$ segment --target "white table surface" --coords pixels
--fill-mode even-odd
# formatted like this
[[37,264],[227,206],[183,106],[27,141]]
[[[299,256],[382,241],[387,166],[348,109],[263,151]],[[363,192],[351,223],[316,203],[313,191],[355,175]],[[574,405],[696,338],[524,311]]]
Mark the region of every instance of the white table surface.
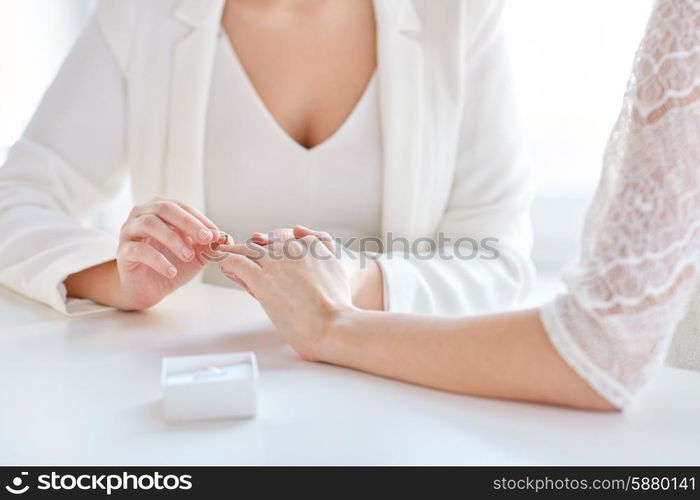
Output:
[[[141,314],[112,312],[78,319],[66,318],[46,307],[0,288],[0,464],[143,464],[563,464],[700,464],[700,373],[662,367],[636,403],[623,414],[600,414],[460,396],[417,387],[341,368],[301,361],[271,328],[260,307],[241,291],[193,283],[174,294],[152,310]],[[160,366],[162,357],[246,350],[256,351],[260,368],[259,409],[256,419],[171,425],[164,421],[161,407]]]

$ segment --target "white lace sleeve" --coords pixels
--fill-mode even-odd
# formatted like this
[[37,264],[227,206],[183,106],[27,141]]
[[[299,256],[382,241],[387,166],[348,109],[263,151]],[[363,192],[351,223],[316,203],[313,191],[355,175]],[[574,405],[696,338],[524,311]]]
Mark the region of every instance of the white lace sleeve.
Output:
[[564,276],[568,292],[542,307],[541,318],[553,345],[572,368],[614,406],[623,407],[647,378],[650,370],[658,363],[676,326],[683,318],[698,277],[700,252],[700,0],[658,0],[637,53],[621,112],[607,146],[602,177],[596,195],[587,215],[579,263]]

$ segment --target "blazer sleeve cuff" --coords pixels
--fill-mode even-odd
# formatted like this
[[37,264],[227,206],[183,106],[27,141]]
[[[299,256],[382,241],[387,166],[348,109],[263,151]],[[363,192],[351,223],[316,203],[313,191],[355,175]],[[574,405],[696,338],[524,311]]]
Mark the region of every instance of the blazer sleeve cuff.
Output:
[[435,311],[436,307],[434,295],[431,291],[431,287],[423,275],[409,259],[393,257],[389,254],[381,254],[376,260],[382,272],[383,288],[384,310],[390,312],[413,313],[421,312],[428,313]]

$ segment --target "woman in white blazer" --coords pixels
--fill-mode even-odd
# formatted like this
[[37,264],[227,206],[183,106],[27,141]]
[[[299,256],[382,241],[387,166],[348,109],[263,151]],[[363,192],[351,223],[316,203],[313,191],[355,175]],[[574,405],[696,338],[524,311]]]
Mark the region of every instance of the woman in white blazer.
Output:
[[[526,294],[531,281],[529,208],[530,188],[520,153],[500,21],[503,2],[488,0],[414,0],[259,2],[239,0],[101,0],[20,140],[12,148],[0,173],[0,284],[71,315],[112,307],[143,310],[200,273],[206,262],[200,254],[224,230],[233,234],[251,224],[262,230],[259,210],[266,210],[266,228],[289,226],[282,216],[309,202],[308,219],[293,222],[313,226],[320,215],[342,213],[322,227],[334,233],[353,224],[353,211],[362,214],[367,236],[415,239],[442,236],[452,242],[465,237],[477,242],[490,238],[491,250],[468,259],[454,258],[451,245],[431,259],[388,252],[352,276],[356,306],[394,311],[460,314],[495,311],[514,305]],[[297,150],[302,157],[329,137],[337,143],[318,150],[334,177],[320,169],[303,180],[316,197],[329,190],[337,200],[309,201],[307,191],[298,190],[282,202],[278,175],[285,179],[287,165],[256,164],[258,158]],[[118,238],[87,223],[90,215],[118,192],[128,177],[135,205]],[[275,75],[275,64],[296,60],[312,73],[306,87],[293,79],[294,71]],[[230,188],[232,204],[256,195],[266,201],[249,212],[212,199],[222,200]],[[246,150],[264,130],[254,124],[265,120],[285,133]],[[260,95],[245,95],[245,82],[225,79],[243,66]],[[233,41],[233,55],[222,48],[222,32]],[[367,156],[356,177],[351,160]],[[231,183],[222,182],[228,171],[212,165],[232,166]],[[330,68],[334,47],[344,62]],[[255,133],[245,141],[222,125],[228,124],[240,134]],[[301,54],[291,52],[301,39],[308,41]],[[252,100],[263,101],[278,125]],[[339,123],[322,125],[327,116],[344,118]],[[247,153],[251,163],[227,161]],[[288,182],[301,182],[295,173]]]

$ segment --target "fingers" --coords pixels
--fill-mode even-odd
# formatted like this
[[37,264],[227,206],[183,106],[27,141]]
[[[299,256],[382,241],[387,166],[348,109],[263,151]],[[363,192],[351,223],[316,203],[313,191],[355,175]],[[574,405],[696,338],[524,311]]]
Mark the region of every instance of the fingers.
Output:
[[256,232],[251,237],[252,242],[258,245],[263,246],[276,242],[281,242],[295,238],[293,230],[290,228],[280,228],[264,233]]
[[121,245],[118,251],[118,259],[128,264],[142,264],[152,269],[167,278],[174,278],[177,274],[177,268],[161,253],[151,246],[146,243],[137,241],[129,241]]
[[177,204],[196,218],[210,230],[213,236],[211,241],[217,241],[221,239],[223,233],[218,228],[208,217],[203,214],[197,209],[177,200],[172,200]]
[[329,232],[315,230],[305,227],[306,226],[296,225],[293,230],[296,238],[303,238],[307,236],[314,236],[318,238],[326,247],[329,251],[335,255],[336,251],[335,247],[335,243]]
[[242,280],[244,286],[255,292],[262,273],[261,267],[249,258],[242,255],[232,253],[228,258],[220,262],[220,271],[226,275],[233,275]]
[[297,238],[302,238],[305,236],[312,235],[322,240],[333,240],[328,232],[311,229],[307,227],[300,225],[296,225],[293,229],[294,236]]
[[312,258],[327,258],[334,255],[334,248],[327,246],[332,244],[329,236],[325,240],[320,238],[314,234],[309,234],[297,239],[305,248]]
[[328,232],[311,229],[305,226],[301,225],[297,225],[293,227],[293,232],[296,238],[302,238],[308,235],[313,235],[321,239],[331,239],[331,238]]
[[132,211],[130,218],[135,219],[149,215],[154,215],[186,234],[194,241],[200,244],[207,244],[219,238],[219,231],[216,227],[209,219],[202,215],[193,208],[179,202],[158,198],[150,202],[140,206],[135,207]]
[[232,273],[222,271],[222,274],[228,278],[236,283],[250,293],[250,290],[246,284],[236,275]]
[[[231,244],[224,244],[218,245],[217,251],[224,253],[223,252],[245,256],[249,258],[254,258],[256,254],[255,250],[249,248],[241,244],[234,245],[231,240]],[[221,261],[220,268],[221,272],[229,279],[233,281],[243,288],[249,293],[254,296],[247,284],[227,266]],[[225,235],[227,233],[221,233]],[[234,265],[236,264],[230,263]]]
[[[266,259],[278,256],[296,258],[303,257],[309,250],[314,258],[325,258],[331,256],[336,256],[335,242],[328,232],[314,230],[297,224],[294,228],[279,228],[266,233],[257,232],[252,234],[251,239],[247,244],[228,248],[219,247],[220,250],[245,255],[258,261],[264,267]],[[319,250],[317,246],[324,246],[323,252]],[[257,249],[251,253],[251,248]]]
[[209,249],[212,251],[219,251],[219,247],[223,245],[229,245],[233,244],[233,238],[229,235],[223,231],[219,231],[219,238],[209,244]]
[[335,254],[328,248],[325,243],[313,235],[308,235],[300,238],[289,240],[279,243],[274,243],[267,246],[265,256],[259,261],[264,268],[269,260],[298,260],[303,259],[307,255],[314,258],[327,258]]
[[259,245],[252,243],[244,244],[221,245],[218,247],[218,251],[245,256],[256,261],[258,261],[265,257],[267,253],[266,249]]
[[172,227],[155,214],[145,214],[131,219],[123,226],[122,235],[124,239],[129,241],[146,238],[152,238],[159,242],[180,259],[184,262],[190,262],[195,256],[191,241],[187,241]]
[[293,228],[281,228],[275,229],[267,233],[256,232],[251,235],[251,241],[255,244],[261,246],[268,246],[274,243],[285,242],[294,239],[301,239],[307,236],[314,236],[324,244],[329,251],[335,254],[335,243],[328,232],[315,230],[299,225],[298,225]]

